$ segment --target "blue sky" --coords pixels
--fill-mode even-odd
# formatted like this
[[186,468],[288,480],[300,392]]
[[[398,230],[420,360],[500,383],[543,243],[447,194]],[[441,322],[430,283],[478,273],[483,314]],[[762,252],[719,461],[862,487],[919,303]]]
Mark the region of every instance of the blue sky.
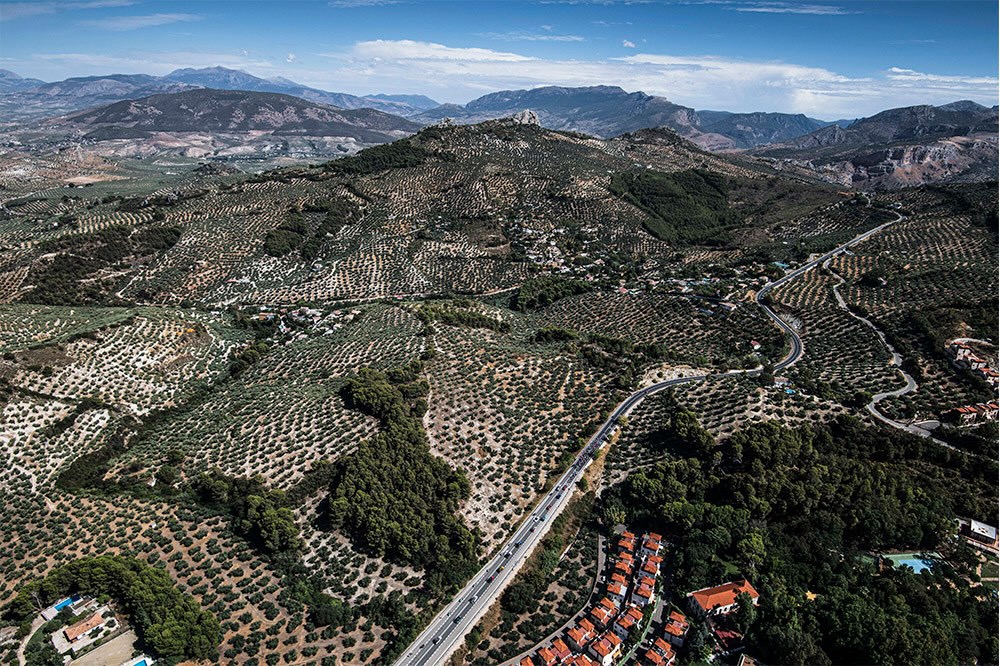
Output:
[[823,118],[856,117],[894,106],[971,99],[990,105],[997,104],[997,2],[824,1],[800,2],[733,0],[567,0],[509,1],[333,0],[160,2],[153,0],[68,0],[33,2],[0,2],[0,67],[45,80],[113,73],[164,74],[178,67],[228,66],[265,77],[282,76],[323,89],[361,94],[384,92],[426,94],[440,101],[462,103],[490,91],[546,85],[618,85],[628,90],[643,90],[695,108],[800,112]]

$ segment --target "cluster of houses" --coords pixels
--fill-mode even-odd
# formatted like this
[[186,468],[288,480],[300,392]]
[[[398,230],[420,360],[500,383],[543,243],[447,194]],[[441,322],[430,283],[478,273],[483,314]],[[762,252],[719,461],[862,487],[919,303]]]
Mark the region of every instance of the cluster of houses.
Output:
[[[620,659],[625,649],[626,640],[643,626],[644,608],[654,604],[656,584],[664,560],[660,554],[664,545],[662,535],[649,533],[640,537],[626,530],[618,538],[609,561],[610,577],[606,583],[605,596],[560,637],[521,660],[520,666],[610,666]],[[670,662],[664,661],[658,663],[667,666]]]
[[664,621],[663,635],[656,637],[644,655],[645,662],[651,666],[671,666],[676,658],[676,650],[683,646],[690,627],[686,617],[678,611],[671,611]]
[[[256,316],[259,321],[277,321],[277,332],[284,334],[293,329],[314,327],[317,332],[326,335],[340,329],[361,315],[361,311],[356,309],[348,310],[334,310],[328,313],[315,308],[303,307],[292,309],[284,308],[273,310],[261,306]],[[302,338],[306,337],[304,333],[300,333],[297,337]]]
[[991,402],[989,403],[978,403],[974,405],[968,405],[956,408],[947,413],[945,417],[960,426],[966,426],[984,422],[997,420],[1000,407],[997,402]]
[[967,344],[963,342],[954,341],[949,344],[948,350],[952,358],[952,363],[956,368],[973,372],[989,384],[993,389],[997,389],[1000,384],[1000,373],[989,366],[987,361],[976,354],[974,350]]

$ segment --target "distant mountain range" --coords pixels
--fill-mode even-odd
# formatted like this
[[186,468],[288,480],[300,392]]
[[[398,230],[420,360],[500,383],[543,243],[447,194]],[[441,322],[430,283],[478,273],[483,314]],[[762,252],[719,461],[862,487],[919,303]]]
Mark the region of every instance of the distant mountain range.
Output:
[[3,94],[25,90],[44,84],[45,82],[38,79],[28,78],[24,78],[9,70],[4,69],[0,69],[0,94]]
[[998,178],[997,152],[998,148],[998,108],[985,106],[966,100],[940,106],[924,105],[892,109],[858,120],[846,127],[831,125],[781,143],[762,147],[753,152],[759,155],[807,165],[846,185],[897,187],[932,182],[993,180]]
[[551,87],[493,92],[463,105],[438,103],[422,95],[378,94],[364,97],[320,90],[282,78],[264,79],[238,70],[214,67],[176,70],[165,76],[131,75],[74,78],[47,84],[0,70],[0,114],[14,132],[31,129],[30,121],[59,114],[59,119],[44,126],[72,128],[70,135],[26,137],[37,145],[64,144],[75,137],[97,142],[113,139],[136,139],[145,143],[140,155],[192,150],[199,156],[229,154],[237,148],[231,140],[190,147],[189,139],[149,148],[151,132],[227,134],[261,132],[271,137],[338,137],[338,141],[281,143],[278,147],[257,143],[247,151],[265,150],[302,158],[354,152],[364,146],[389,141],[445,119],[463,125],[512,116],[530,108],[544,127],[609,138],[650,128],[668,128],[704,149],[717,152],[749,151],[774,163],[815,170],[824,178],[846,185],[897,187],[916,183],[996,178],[997,110],[966,100],[940,106],[917,106],[888,110],[867,118],[827,122],[799,114],[697,110],[642,92],[628,92],[616,86]]
[[136,130],[146,132],[171,132],[236,133],[265,131],[277,135],[332,136],[353,137],[365,143],[385,143],[415,132],[421,127],[400,117],[372,109],[342,109],[313,103],[292,95],[200,88],[177,93],[155,95],[136,100],[126,100],[102,107],[75,113],[56,121],[110,130],[128,130],[127,135],[135,136]]
[[92,154],[108,157],[148,158],[168,155],[259,162],[284,163],[351,154],[369,146],[386,143],[415,133],[421,126],[401,117],[372,109],[341,109],[278,93],[191,88],[181,92],[157,94],[134,100],[126,100],[42,121],[16,137],[25,149],[43,154],[72,146]]
[[278,93],[299,97],[303,99],[344,109],[370,108],[397,115],[406,116],[415,114],[438,105],[435,101],[423,96],[372,95],[366,98],[345,93],[330,92],[306,86],[284,78],[265,79],[254,76],[242,71],[218,67],[197,69],[177,69],[164,77],[164,79],[201,87],[225,90],[241,90]]
[[415,121],[432,123],[447,117],[459,123],[473,123],[510,115],[527,108],[536,112],[542,125],[554,129],[571,130],[606,138],[650,127],[668,127],[705,148],[713,150],[738,150],[786,140],[803,135],[830,124],[798,114],[770,113],[733,113],[721,111],[700,111],[640,92],[629,93],[619,87],[607,86],[572,88],[550,86],[526,90],[503,91],[483,96],[463,106],[449,103],[411,117]]
[[3,69],[0,78],[0,116],[7,121],[25,122],[129,99],[136,99],[160,93],[179,92],[195,88],[281,93],[344,109],[370,108],[402,116],[413,115],[438,105],[435,101],[420,95],[409,96],[379,95],[364,97],[316,89],[283,78],[265,79],[237,70],[220,67],[198,69],[178,69],[162,77],[141,74],[76,77],[49,84],[35,79],[24,79],[13,72]]

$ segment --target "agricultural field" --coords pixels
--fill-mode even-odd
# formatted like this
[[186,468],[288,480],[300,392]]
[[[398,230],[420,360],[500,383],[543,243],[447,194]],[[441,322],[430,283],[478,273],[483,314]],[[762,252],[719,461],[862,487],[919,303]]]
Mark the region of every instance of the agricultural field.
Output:
[[984,186],[958,186],[939,190],[915,191],[899,198],[908,218],[858,246],[855,252],[837,258],[830,266],[846,281],[839,291],[848,305],[867,315],[885,332],[904,359],[904,367],[918,380],[918,390],[905,396],[884,401],[881,405],[892,416],[902,419],[937,419],[944,410],[990,398],[990,392],[967,373],[959,372],[947,363],[946,343],[955,337],[988,338],[995,347],[997,274],[996,227],[989,229],[988,211],[996,206],[996,191]]
[[[983,388],[948,366],[940,353],[947,337],[989,338],[996,289],[995,231],[980,212],[987,193],[970,186],[853,198],[806,179],[787,180],[751,158],[711,155],[653,131],[607,140],[491,121],[477,126],[427,128],[415,137],[330,163],[245,174],[181,159],[157,162],[51,161],[19,182],[23,163],[0,162],[0,463],[0,494],[10,498],[9,547],[0,557],[0,607],[26,582],[73,558],[104,553],[130,554],[162,567],[223,624],[220,664],[390,662],[482,559],[496,550],[619,402],[639,387],[672,376],[734,372],[651,396],[635,409],[592,471],[592,484],[606,490],[671,457],[655,443],[677,408],[693,411],[711,439],[723,442],[750,423],[829,424],[844,414],[861,415],[868,395],[900,387],[902,378],[876,333],[846,309],[867,315],[891,340],[921,384],[915,393],[880,403],[889,415],[934,417],[944,408],[981,399]],[[593,576],[594,526],[588,518],[551,542],[536,606],[521,618],[507,612],[467,644],[466,664],[495,663],[528,647],[581,607]],[[801,333],[806,355],[774,378],[770,368],[790,344],[753,298],[761,286],[812,256],[894,217],[897,203],[906,219],[770,294],[775,308]],[[443,543],[457,553],[454,560],[428,556]],[[995,363],[995,341],[977,343]]]
[[687,384],[650,396],[631,413],[616,442],[608,450],[603,483],[611,485],[624,479],[629,473],[667,459],[674,453],[656,447],[660,432],[666,427],[668,415],[679,408],[698,415],[701,425],[718,440],[724,439],[744,424],[771,421],[792,424],[816,424],[828,422],[850,411],[840,404],[794,389],[789,394],[784,387],[764,385],[759,377],[732,375],[699,383]]

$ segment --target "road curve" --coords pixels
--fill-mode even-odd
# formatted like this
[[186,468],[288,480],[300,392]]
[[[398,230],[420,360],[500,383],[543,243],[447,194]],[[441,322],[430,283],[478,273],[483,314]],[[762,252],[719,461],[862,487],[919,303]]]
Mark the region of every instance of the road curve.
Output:
[[[496,553],[433,620],[394,663],[398,666],[434,666],[444,663],[462,640],[513,579],[517,571],[544,536],[555,517],[565,508],[577,483],[598,449],[602,447],[616,427],[620,417],[625,416],[647,397],[671,387],[734,374],[759,375],[761,369],[681,377],[657,383],[634,392],[618,405],[544,497],[539,502],[536,508]],[[791,366],[805,353],[802,341],[797,332],[774,312],[762,299],[770,291],[785,284],[904,217],[897,213],[898,218],[871,229],[761,288],[756,295],[756,302],[791,340],[787,355],[773,366],[777,371]]]

